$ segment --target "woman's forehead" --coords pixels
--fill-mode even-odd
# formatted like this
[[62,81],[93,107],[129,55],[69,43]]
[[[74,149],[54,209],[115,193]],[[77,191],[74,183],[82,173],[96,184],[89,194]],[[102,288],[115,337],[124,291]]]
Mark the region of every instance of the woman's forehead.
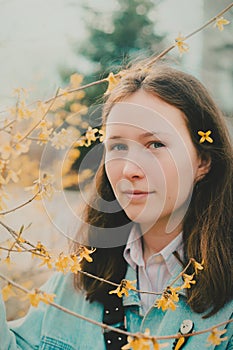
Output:
[[186,128],[186,123],[181,111],[167,104],[166,108],[156,108],[156,106],[153,108],[140,104],[124,101],[114,105],[109,114],[106,123],[106,129],[107,133],[116,129],[120,130],[120,129],[124,130],[125,128],[130,129],[140,129],[145,132],[154,134],[163,133],[173,134],[183,128]]

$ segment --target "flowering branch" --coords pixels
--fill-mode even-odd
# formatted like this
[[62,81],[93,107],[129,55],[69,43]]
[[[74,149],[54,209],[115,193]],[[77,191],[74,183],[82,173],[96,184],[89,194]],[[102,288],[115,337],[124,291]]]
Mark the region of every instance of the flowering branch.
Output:
[[[98,80],[85,85],[80,86],[76,88],[68,90],[66,90],[65,95],[79,91],[86,89],[95,85],[102,84],[100,83],[107,82],[108,80],[107,78],[103,78],[103,79]],[[59,94],[55,97],[50,98],[47,100],[43,102],[46,104],[54,100],[54,98],[64,97],[64,93],[60,93],[62,94]]]
[[[201,31],[215,21],[221,16],[228,11],[233,7],[233,3],[231,3],[225,8],[212,18],[204,24],[192,32],[183,37],[182,36],[182,41],[184,41]],[[66,95],[79,91],[84,90],[95,85],[97,85],[105,82],[109,82],[109,78],[104,78],[102,79],[101,79],[79,87],[65,91],[65,95]],[[155,58],[152,54],[151,59],[147,65],[147,68],[151,66],[157,61],[163,57],[169,52],[177,46],[175,42],[160,53],[160,54],[155,56]],[[46,104],[57,99],[57,98],[64,97],[64,92],[62,93],[57,93],[55,97],[50,98],[43,102]],[[114,75],[114,77],[120,77],[120,73]],[[38,100],[30,104],[33,104],[37,102],[42,102]],[[6,112],[3,109],[0,113]],[[36,124],[35,128],[38,126]],[[29,135],[32,132],[30,131]],[[28,135],[24,136],[27,137]]]
[[0,131],[4,131],[10,126],[16,122],[16,120],[13,120],[11,121],[4,126],[5,127],[0,128]]
[[43,121],[46,117],[48,113],[51,109],[53,105],[54,104],[59,92],[59,89],[61,88],[58,88],[55,95],[51,100],[51,103],[48,108],[44,113],[41,119],[20,139],[20,143],[21,142],[25,139],[40,125],[41,121]]
[[[44,302],[68,314],[77,318],[81,319],[105,329],[129,336],[135,338],[139,338],[141,337],[153,341],[171,339],[179,339],[180,335],[179,333],[167,336],[157,336],[157,337],[146,335],[142,333],[131,333],[118,328],[115,328],[106,324],[94,320],[72,311],[52,301],[51,300],[50,295],[43,292],[37,289],[33,292],[13,281],[7,277],[0,273],[0,278],[6,281],[8,284],[13,286],[22,291],[30,296],[34,296],[36,294],[45,296],[39,300]],[[192,334],[185,334],[181,336],[187,337],[196,336],[204,333],[208,333],[219,327],[233,322],[233,319],[229,319],[229,320],[219,323],[213,326],[203,330],[191,333]],[[32,299],[30,298],[30,299],[32,303]]]
[[[217,17],[218,18],[228,11],[233,7],[233,3],[232,3],[229,5],[216,15],[200,27],[182,38],[183,42],[184,41],[201,31],[212,23],[216,21]],[[174,48],[175,48],[176,44],[175,42],[174,44],[173,44],[164,50],[158,55],[157,55],[154,57],[152,56],[150,61],[147,66],[150,67],[157,61],[163,57]]]

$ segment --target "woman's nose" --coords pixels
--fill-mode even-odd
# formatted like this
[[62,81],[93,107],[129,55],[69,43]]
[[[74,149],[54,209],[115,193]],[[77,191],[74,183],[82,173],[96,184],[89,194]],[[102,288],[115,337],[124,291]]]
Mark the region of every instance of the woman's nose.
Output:
[[123,174],[126,178],[131,179],[137,179],[142,178],[144,177],[144,173],[142,168],[139,163],[138,164],[136,160],[125,160],[124,163],[123,170]]

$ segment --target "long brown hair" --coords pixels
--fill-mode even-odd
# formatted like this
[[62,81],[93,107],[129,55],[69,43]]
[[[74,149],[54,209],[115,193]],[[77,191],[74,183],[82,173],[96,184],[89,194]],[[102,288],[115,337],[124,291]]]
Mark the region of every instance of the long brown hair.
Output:
[[[232,258],[233,254],[232,195],[233,168],[232,163],[232,148],[230,139],[223,116],[204,86],[193,76],[165,65],[157,65],[149,68],[141,68],[146,66],[145,62],[129,67],[118,84],[108,97],[103,112],[103,122],[104,124],[113,105],[140,89],[157,96],[166,102],[176,107],[185,114],[187,126],[192,140],[198,154],[211,160],[211,167],[209,173],[195,185],[189,207],[183,222],[183,232],[185,265],[191,257],[200,262],[204,261],[205,269],[197,277],[197,283],[188,292],[188,303],[195,312],[199,313],[206,312],[206,317],[213,315],[227,302],[233,298],[233,273]],[[126,273],[126,263],[123,257],[124,243],[122,246],[110,248],[98,248],[93,255],[94,260],[91,264],[84,261],[82,265],[83,270],[93,273],[99,276],[119,283]],[[90,245],[93,240],[93,234],[98,236],[98,227],[108,228],[115,227],[121,228],[127,227],[127,231],[122,233],[126,242],[129,231],[129,220],[119,206],[118,213],[108,214],[98,203],[97,197],[91,202],[96,204],[94,210],[93,206],[87,205],[85,213],[85,222],[91,226],[87,233]],[[74,280],[87,291],[87,297],[90,301],[97,300],[103,302],[109,288],[107,284],[82,276]],[[104,163],[102,163],[97,174],[96,192],[108,202],[116,200],[105,172]],[[200,143],[199,130],[212,130],[213,143]]]

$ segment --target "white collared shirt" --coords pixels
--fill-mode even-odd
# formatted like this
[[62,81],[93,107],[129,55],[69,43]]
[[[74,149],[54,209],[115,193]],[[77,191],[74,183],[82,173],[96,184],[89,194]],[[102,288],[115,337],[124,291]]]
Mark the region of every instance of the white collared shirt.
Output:
[[[145,264],[143,257],[142,243],[140,230],[137,224],[132,227],[124,253],[124,257],[127,262],[133,269],[138,270],[138,289],[145,291],[162,292],[166,287],[169,280],[172,276],[177,267],[178,261],[172,253],[176,250],[182,258],[183,254],[183,249],[182,232],[176,237],[165,247],[161,251],[150,256]],[[156,296],[151,294],[145,294],[140,294],[143,312],[146,312],[154,303]]]

